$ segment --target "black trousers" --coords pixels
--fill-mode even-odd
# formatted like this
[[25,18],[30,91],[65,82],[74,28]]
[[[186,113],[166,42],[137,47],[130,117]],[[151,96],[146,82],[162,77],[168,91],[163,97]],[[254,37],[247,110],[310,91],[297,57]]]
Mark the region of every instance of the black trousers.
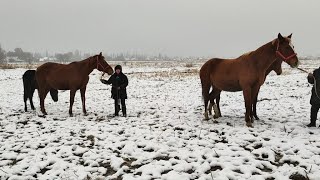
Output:
[[311,113],[310,122],[313,124],[315,124],[317,119],[317,115],[320,107],[320,105],[312,105],[311,108]]
[[[119,103],[119,99],[114,99],[115,101],[114,100],[115,108],[115,115],[117,116],[119,115],[120,107]],[[121,105],[123,116],[126,116],[126,108],[125,99],[120,99]]]

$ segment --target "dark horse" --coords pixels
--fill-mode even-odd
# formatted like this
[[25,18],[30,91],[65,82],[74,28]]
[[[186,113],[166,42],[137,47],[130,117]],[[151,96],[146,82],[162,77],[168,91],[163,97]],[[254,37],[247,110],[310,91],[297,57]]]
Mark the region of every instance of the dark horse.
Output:
[[82,103],[83,113],[87,114],[85,106],[85,93],[87,84],[89,80],[89,74],[95,69],[111,75],[113,74],[113,70],[111,66],[106,62],[104,57],[101,53],[78,62],[73,62],[69,64],[62,64],[49,62],[44,64],[37,68],[36,75],[37,83],[38,81],[39,91],[38,89],[39,94],[41,111],[45,115],[47,114],[45,110],[44,103],[45,98],[50,89],[52,88],[60,90],[70,90],[70,100],[69,115],[72,116],[72,108],[74,101],[74,97],[77,90],[80,89]]
[[[216,118],[222,117],[220,107],[220,92],[216,97],[216,103],[215,105],[213,94],[212,96],[212,91],[210,94],[210,98],[209,111],[209,115],[212,115],[212,108],[214,109],[214,113],[215,113],[213,117]],[[266,77],[271,71],[275,71],[277,75],[281,75],[282,73],[282,68],[281,66],[283,61],[282,60],[278,58],[274,63],[272,63],[266,72],[265,77],[266,79]],[[254,116],[256,120],[259,120],[258,115],[257,117],[256,106],[258,97],[259,89],[257,95],[253,101],[253,118]]]
[[[200,71],[200,76],[202,88],[202,95],[204,100],[205,110],[205,114],[204,112],[205,119],[209,119],[208,114],[208,103],[210,99],[214,99],[223,91],[227,91],[231,92],[242,91],[244,96],[246,110],[245,117],[246,124],[248,127],[252,127],[253,117],[252,111],[254,100],[257,97],[260,87],[264,82],[268,68],[278,59],[280,59],[284,61],[292,67],[298,67],[299,61],[291,43],[291,35],[287,37],[283,37],[279,32],[278,38],[260,47],[254,51],[245,54],[235,59],[225,59],[213,58],[206,62],[202,67]],[[212,85],[212,92],[210,98],[209,90]]]
[[[34,70],[27,70],[23,75],[22,80],[23,78],[24,94],[24,98],[25,110],[27,113],[27,99],[29,99],[32,110],[35,110],[35,108],[33,104],[33,96],[35,89],[39,89],[38,88],[37,82],[35,76],[36,71]],[[58,100],[58,91],[55,89],[50,89],[50,94],[54,102],[57,102]]]

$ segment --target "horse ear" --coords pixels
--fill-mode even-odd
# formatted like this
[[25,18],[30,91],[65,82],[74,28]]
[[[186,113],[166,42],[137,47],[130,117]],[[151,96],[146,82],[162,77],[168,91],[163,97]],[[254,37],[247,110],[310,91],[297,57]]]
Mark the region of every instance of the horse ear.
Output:
[[102,56],[102,52],[100,52],[99,56]]
[[292,33],[287,37],[290,39],[291,39],[292,35]]
[[278,38],[281,43],[284,39],[284,38],[279,32],[278,37]]

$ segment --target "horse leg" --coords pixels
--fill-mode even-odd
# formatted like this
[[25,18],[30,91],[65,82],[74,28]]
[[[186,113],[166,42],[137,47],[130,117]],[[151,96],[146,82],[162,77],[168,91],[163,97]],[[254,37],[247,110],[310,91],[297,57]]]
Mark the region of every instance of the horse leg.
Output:
[[215,100],[214,102],[215,99],[212,97],[213,95],[212,96],[213,92],[212,94],[213,89],[209,94],[210,99],[208,109],[209,115],[212,115],[212,109],[215,104]]
[[35,109],[33,102],[33,96],[35,89],[32,89],[29,95],[29,99],[31,106],[32,110],[36,110]]
[[83,112],[86,116],[87,114],[87,113],[85,105],[85,98],[86,86],[80,89],[82,104]]
[[257,115],[256,108],[258,96],[260,88],[259,88],[254,99],[252,100],[254,100],[253,105],[253,115],[257,121],[258,119],[259,121],[259,117]]
[[202,83],[202,94],[204,102],[205,109],[204,116],[204,120],[209,120],[208,111],[209,94],[210,86],[204,85],[203,85]]
[[25,109],[24,107],[25,111],[26,113],[27,111],[27,100],[29,96],[30,90],[30,83],[28,83],[28,81],[25,75],[24,74],[23,79],[24,94],[24,99]]
[[24,92],[24,99],[25,109],[24,107],[25,111],[26,113],[27,111],[27,101],[28,97],[25,89]]
[[209,115],[212,115],[212,109],[215,104],[214,99],[211,99],[209,103],[208,111]]
[[41,88],[40,90],[40,86],[38,90],[40,101],[40,105],[41,113],[42,111],[43,115],[47,115],[47,113],[44,106],[44,101],[48,92],[49,92],[49,90],[45,88]]
[[253,109],[251,116],[251,122],[255,121],[254,120],[254,118],[253,118],[254,116],[257,120],[259,119],[256,114],[256,109],[257,99],[260,88],[260,87],[261,86],[257,85],[253,87],[252,90],[252,97],[251,95],[252,99],[252,103]]
[[73,115],[72,111],[72,107],[74,102],[74,98],[76,91],[77,90],[70,90],[70,101],[69,114],[71,118]]
[[243,93],[245,102],[246,111],[245,115],[245,119],[247,127],[253,127],[252,124],[251,120],[252,108],[252,96],[251,94],[252,90],[250,87],[246,89],[243,89]]
[[[220,112],[217,106],[218,102],[219,99],[220,101],[220,98],[221,90],[218,89],[213,86],[212,85],[212,90],[210,94],[210,100],[209,111],[210,113],[213,107],[213,109],[215,114],[214,115],[214,119],[221,117]],[[216,99],[217,104],[214,103],[214,99]]]
[[212,107],[214,107],[214,111],[215,113],[214,118],[217,118],[222,117],[220,109],[220,97],[221,91],[218,92],[220,93],[216,96],[215,100],[216,98],[216,105]]

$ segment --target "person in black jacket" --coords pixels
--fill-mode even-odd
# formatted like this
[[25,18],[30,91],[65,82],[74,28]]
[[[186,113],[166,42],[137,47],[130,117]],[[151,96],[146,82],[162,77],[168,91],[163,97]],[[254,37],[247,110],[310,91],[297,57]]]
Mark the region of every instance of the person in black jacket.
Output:
[[126,110],[125,99],[127,99],[127,95],[126,88],[128,85],[128,81],[127,76],[122,73],[122,67],[119,65],[118,64],[115,68],[115,73],[107,80],[101,79],[100,81],[105,84],[110,84],[112,85],[111,92],[111,98],[115,99],[114,100],[115,106],[115,116],[119,116],[120,107],[119,102],[119,98],[121,102],[123,116],[126,117],[127,115]]
[[310,73],[309,73],[307,78],[309,83],[313,84],[312,92],[310,100],[311,108],[310,124],[306,125],[309,127],[316,127],[316,124],[317,116],[320,106],[320,66],[318,69],[314,70],[312,74]]

